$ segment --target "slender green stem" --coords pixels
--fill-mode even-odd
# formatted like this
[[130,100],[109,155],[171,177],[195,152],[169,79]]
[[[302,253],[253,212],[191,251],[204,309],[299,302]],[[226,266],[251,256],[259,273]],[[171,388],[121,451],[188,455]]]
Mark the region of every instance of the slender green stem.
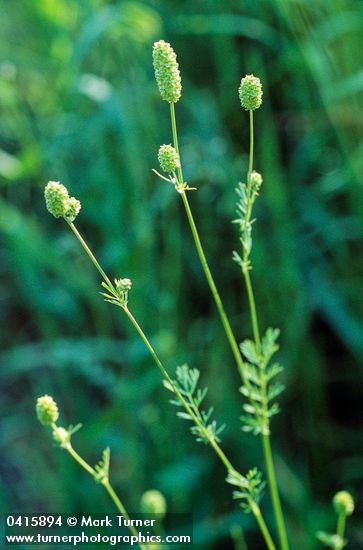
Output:
[[[185,191],[181,191],[181,195],[198,254],[210,288],[219,312],[222,323],[233,353],[242,381],[250,389],[250,383],[245,374],[244,363],[218,291],[209,267],[201,242],[199,235],[189,204]],[[261,434],[268,479],[278,531],[281,548],[283,550],[288,550],[288,545],[286,532],[279,495],[277,487],[276,479],[269,436]],[[247,270],[245,270],[247,274],[246,281],[250,306],[251,310],[254,335],[256,340],[256,345],[260,346],[260,338],[257,315],[250,276]],[[250,152],[248,178],[249,183],[253,167],[254,140],[253,117],[253,112],[250,110]],[[171,120],[174,146],[179,155],[177,131],[174,104],[171,104]],[[181,183],[183,183],[182,171],[180,167],[178,174]]]
[[243,530],[239,524],[232,525],[230,529],[230,533],[234,543],[234,550],[248,550],[248,547],[246,542],[245,539]]
[[344,512],[339,514],[337,524],[336,534],[342,538],[343,539],[344,539],[346,523],[346,515]]
[[[270,439],[270,434],[261,434],[262,440],[264,457],[269,487],[274,511],[280,544],[282,550],[288,550],[289,548],[284,518],[277,484]],[[251,314],[254,337],[257,349],[260,350],[261,346],[258,321],[255,304],[253,289],[248,269],[244,273],[248,296]],[[266,388],[264,388],[264,393],[266,393]]]
[[[125,520],[129,522],[130,518],[125,508],[109,481],[110,480],[106,480],[102,482],[102,483],[108,493],[113,501],[116,507],[123,516]],[[139,538],[139,534],[137,530],[133,525],[129,525],[129,529],[132,534],[138,538]],[[140,543],[138,543],[141,549],[147,549],[148,547]]]
[[248,179],[247,181],[249,185],[251,177],[251,176],[253,168],[254,146],[254,131],[253,114],[253,110],[249,110],[250,131],[250,145],[249,160]]
[[[181,194],[189,223],[199,257],[208,283],[216,304],[222,323],[233,354],[243,383],[249,388],[251,387],[250,383],[245,374],[244,364],[236,339],[234,335],[222,301],[210,270],[193,216],[185,191],[183,190]],[[176,120],[175,113],[174,104],[170,104],[171,120],[174,147],[179,154]],[[179,183],[184,183],[181,166],[178,170]]]
[[260,352],[261,346],[261,341],[258,320],[255,302],[252,284],[249,270],[247,269],[243,271],[248,297],[249,304],[251,316],[253,333],[255,342],[258,353]]
[[110,280],[102,268],[94,255],[81,235],[75,226],[73,222],[67,222],[73,232],[79,241],[89,257],[96,268],[99,272],[106,283],[112,288],[113,286]]
[[[284,518],[277,484],[270,439],[270,434],[261,434],[263,447],[264,458],[266,467],[269,486],[276,522],[281,550],[288,550],[289,548]],[[247,292],[251,317],[254,338],[257,350],[260,351],[261,347],[261,343],[258,319],[252,283],[249,269],[244,269],[243,271]],[[254,130],[253,111],[249,110],[250,132],[250,143],[249,164],[247,180],[247,191],[249,197],[251,193],[251,176],[253,168],[254,144]],[[252,202],[250,199],[246,215],[248,224],[250,221],[252,206]],[[244,255],[245,264],[248,259],[248,255]],[[266,393],[266,387],[264,387],[264,393]]]
[[271,446],[270,436],[262,434],[262,437],[264,456],[266,467],[269,486],[275,516],[280,544],[281,550],[288,550],[289,548],[284,518],[281,505],[276,478]]
[[[108,478],[101,482],[110,496],[119,512],[124,516],[125,520],[130,520],[129,516],[123,504],[111,485]],[[79,465],[85,469],[92,477],[96,477],[96,471],[76,452],[70,443],[64,447],[65,449]],[[138,539],[138,532],[133,525],[129,525],[129,529],[132,535],[136,536]],[[147,550],[147,546],[139,543],[139,547],[143,550]]]
[[[257,314],[252,284],[249,269],[247,268],[242,270],[244,277],[247,291],[253,331],[255,343],[258,351],[260,351],[261,343],[258,319]],[[254,143],[254,132],[253,111],[249,110],[250,130],[250,141],[249,164],[247,178],[247,194],[248,200],[246,216],[246,224],[249,224],[251,218],[253,201],[251,197],[251,176],[253,169]],[[244,249],[243,260],[246,265],[249,258],[249,251],[245,250]]]
[[65,447],[64,447],[66,451],[70,454],[75,461],[79,464],[93,477],[96,475],[96,471],[76,452],[73,448],[70,443]]
[[[175,393],[187,411],[191,416],[193,420],[203,432],[227,469],[228,470],[232,470],[234,469],[232,465],[221,448],[190,407],[167,372],[165,368],[145,334],[135,318],[127,306],[122,306],[122,308],[136,329],[139,335],[149,351],[154,361],[164,377],[169,383]],[[69,223],[72,230],[92,261],[92,262],[105,280],[112,288],[113,286],[108,277],[101,267],[98,261],[73,223]]]
[[[170,103],[170,109],[172,128],[173,139],[174,147],[180,158],[177,130],[176,122],[175,111],[174,103]],[[180,165],[177,170],[179,179],[179,183],[183,184],[183,177],[181,163],[180,161]]]
[[248,382],[245,376],[243,359],[240,353],[236,339],[234,335],[228,318],[218,291],[209,267],[201,242],[195,222],[189,204],[186,194],[183,190],[181,194],[184,205],[189,223],[193,236],[199,257],[218,310],[224,329],[234,356],[242,379],[247,386]]
[[128,308],[124,308],[125,311],[150,353],[154,361],[164,377],[172,387],[174,392],[192,418],[195,423],[202,431],[226,468],[229,471],[234,469],[231,463],[219,445],[202,423],[198,417],[186,401],[169,375],[158,356],[153,347],[140,326]]
[[[196,424],[202,429],[210,444],[226,468],[228,472],[235,469],[219,445],[200,421],[188,404],[185,400],[183,396],[178,390],[173,381],[170,377],[154,349],[138,323],[127,307],[125,311],[148,349],[156,364],[161,371],[163,375],[172,387],[181,402]],[[276,550],[276,548],[266,525],[264,521],[260,510],[257,504],[251,506],[252,511],[255,516],[269,550]]]
[[[226,468],[228,472],[235,469],[219,445],[206,429],[184,399],[183,395],[179,392],[172,379],[171,379],[162,363],[147,337],[134,317],[128,308],[124,309],[149,351],[156,364],[161,371],[163,375],[172,387],[181,402],[196,424],[202,429],[210,444]],[[260,509],[255,502],[253,507],[251,506],[252,511],[255,516],[269,550],[276,550],[276,548],[266,525],[263,519]]]
[[262,533],[268,549],[271,550],[276,550],[276,547],[272,539],[266,524],[261,513],[261,511],[259,507],[256,503],[252,502],[251,505],[252,510],[255,516],[259,526]]

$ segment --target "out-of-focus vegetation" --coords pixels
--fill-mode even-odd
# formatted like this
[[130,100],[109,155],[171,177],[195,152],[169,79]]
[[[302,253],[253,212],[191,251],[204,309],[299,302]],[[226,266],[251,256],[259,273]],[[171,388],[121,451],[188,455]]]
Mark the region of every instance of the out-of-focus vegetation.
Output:
[[[246,174],[248,119],[239,106],[237,88],[242,75],[254,72],[264,84],[264,102],[256,117],[256,167],[264,176],[263,192],[257,208],[253,257],[257,302],[263,324],[281,327],[281,353],[288,389],[282,400],[283,412],[275,422],[273,438],[280,484],[293,549],[316,549],[315,530],[332,528],[331,497],[338,488],[351,489],[357,500],[357,511],[349,523],[350,549],[362,549],[363,425],[363,244],[363,63],[363,3],[357,0],[206,1],[2,0],[0,46],[0,298],[1,302],[0,509],[8,511],[88,512],[112,511],[105,494],[61,450],[52,448],[48,433],[38,425],[33,408],[37,395],[51,393],[61,407],[63,423],[84,423],[75,441],[82,454],[95,464],[108,444],[112,450],[112,479],[129,510],[137,510],[142,492],[150,487],[162,490],[172,511],[194,511],[196,548],[233,548],[230,529],[241,524],[253,549],[262,547],[253,519],[239,512],[223,479],[224,471],[207,447],[197,446],[183,423],[177,420],[153,363],[124,316],[100,299],[99,278],[65,224],[47,215],[42,192],[48,179],[61,180],[83,204],[78,223],[109,274],[133,278],[132,307],[171,371],[184,361],[200,369],[219,417],[228,423],[223,443],[242,471],[261,463],[259,441],[240,432],[241,399],[237,391],[238,375],[196,255],[185,219],[174,190],[153,175],[159,143],[171,141],[167,103],[161,103],[152,73],[151,50],[153,41],[164,37],[175,46],[182,71],[183,97],[176,109],[187,181],[199,189],[190,198],[212,266],[239,340],[251,333],[242,278],[230,256],[238,241],[233,220],[236,182]],[[269,518],[270,506],[267,495],[261,505]]]

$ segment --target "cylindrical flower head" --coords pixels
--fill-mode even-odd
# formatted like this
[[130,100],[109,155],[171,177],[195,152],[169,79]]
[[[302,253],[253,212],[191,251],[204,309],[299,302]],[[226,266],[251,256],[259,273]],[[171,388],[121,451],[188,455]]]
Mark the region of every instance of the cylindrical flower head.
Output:
[[171,103],[176,103],[181,96],[181,91],[182,87],[179,66],[176,59],[176,55],[171,45],[163,40],[154,43],[153,50],[153,64],[157,83],[162,99]]
[[352,515],[354,511],[354,501],[352,496],[346,491],[340,491],[334,496],[333,501],[333,505],[335,510],[337,514],[344,514],[348,516]]
[[173,146],[164,144],[160,146],[158,153],[158,160],[161,168],[164,172],[168,173],[172,173],[178,168],[180,168],[180,160],[179,156],[177,152]]
[[46,187],[44,192],[47,209],[55,218],[64,217],[67,211],[67,203],[69,199],[68,191],[65,186],[58,182],[53,181],[49,181]]
[[166,501],[162,493],[157,490],[149,490],[142,494],[140,505],[141,512],[147,514],[160,514],[161,516],[165,516],[167,510],[167,506]]
[[57,218],[62,217],[71,222],[73,222],[81,209],[81,203],[75,197],[70,197],[67,188],[59,182],[49,181],[44,192],[47,210]]
[[262,86],[259,78],[252,75],[246,75],[241,81],[238,91],[242,107],[246,110],[254,110],[260,107],[262,100],[263,91],[262,90]]
[[50,425],[54,424],[57,420],[59,416],[58,408],[56,403],[51,396],[45,394],[44,396],[37,398],[36,409],[37,416],[40,422],[44,425]]

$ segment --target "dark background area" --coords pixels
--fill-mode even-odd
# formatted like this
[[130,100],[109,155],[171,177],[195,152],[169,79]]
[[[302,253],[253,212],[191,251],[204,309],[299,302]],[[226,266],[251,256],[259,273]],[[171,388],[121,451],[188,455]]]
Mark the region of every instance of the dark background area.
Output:
[[[2,0],[0,46],[0,294],[1,330],[0,375],[1,511],[113,512],[112,504],[99,486],[62,451],[52,446],[51,434],[36,421],[34,407],[37,396],[48,392],[58,401],[63,425],[82,422],[83,428],[74,438],[74,446],[92,464],[99,460],[103,447],[111,446],[111,478],[129,510],[137,510],[142,493],[151,487],[163,491],[170,511],[194,512],[196,548],[236,548],[229,532],[234,525],[242,525],[250,549],[262,548],[253,518],[238,511],[221,465],[208,447],[195,443],[185,423],[177,418],[150,357],[122,312],[105,303],[99,294],[99,277],[64,222],[51,217],[44,208],[43,189],[49,179],[62,181],[83,204],[77,224],[111,277],[129,277],[134,281],[129,304],[171,372],[183,362],[200,369],[218,420],[228,423],[222,443],[241,471],[262,465],[259,439],[241,433],[239,417],[242,413],[238,374],[203,274],[177,193],[152,173],[159,144],[172,142],[167,103],[160,101],[152,70],[151,51],[153,41],[163,38],[174,45],[182,71],[183,95],[177,106],[181,151],[187,183],[199,189],[190,200],[215,277],[239,341],[251,334],[245,291],[238,267],[230,258],[238,243],[234,189],[247,170],[248,116],[240,107],[237,90],[242,75],[252,73],[262,78],[264,103],[255,116],[256,146],[255,166],[265,179],[256,210],[257,222],[254,227],[253,274],[261,325],[281,328],[279,359],[285,367],[283,377],[288,389],[281,398],[282,413],[273,422],[273,439],[279,483],[293,549],[319,549],[314,534],[317,529],[333,530],[335,522],[330,500],[336,490],[346,488],[356,497],[357,511],[348,523],[349,549],[363,548],[362,504],[363,336],[363,186],[363,63],[363,3],[359,1],[167,1],[134,2],[95,0]],[[272,525],[269,497],[265,495],[261,508]]]

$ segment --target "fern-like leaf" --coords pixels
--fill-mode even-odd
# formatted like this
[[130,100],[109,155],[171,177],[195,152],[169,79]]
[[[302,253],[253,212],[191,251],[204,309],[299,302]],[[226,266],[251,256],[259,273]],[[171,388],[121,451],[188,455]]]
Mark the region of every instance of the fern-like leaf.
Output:
[[[211,439],[220,442],[219,436],[226,426],[223,424],[218,424],[216,420],[212,419],[214,410],[212,406],[207,410],[199,408],[207,395],[208,388],[197,388],[201,372],[197,369],[190,369],[187,365],[177,366],[176,373],[176,380],[173,382],[178,391],[182,396],[193,413],[194,417],[187,411],[178,411],[177,416],[185,420],[194,422],[194,424],[190,429],[198,442],[209,443]],[[164,380],[164,387],[174,394],[174,398],[169,402],[178,407],[183,407],[184,405],[175,393],[173,386],[170,382]],[[195,424],[195,417],[199,421]]]
[[245,375],[248,382],[240,388],[240,392],[249,400],[243,407],[245,413],[241,418],[243,425],[243,430],[257,435],[260,433],[268,435],[269,431],[270,419],[278,413],[280,409],[275,400],[284,390],[284,385],[279,382],[270,382],[284,369],[277,363],[269,364],[272,358],[279,348],[277,341],[279,334],[279,329],[268,328],[262,339],[260,349],[258,349],[255,343],[251,340],[246,340],[239,345],[242,353],[246,359],[245,366]]

